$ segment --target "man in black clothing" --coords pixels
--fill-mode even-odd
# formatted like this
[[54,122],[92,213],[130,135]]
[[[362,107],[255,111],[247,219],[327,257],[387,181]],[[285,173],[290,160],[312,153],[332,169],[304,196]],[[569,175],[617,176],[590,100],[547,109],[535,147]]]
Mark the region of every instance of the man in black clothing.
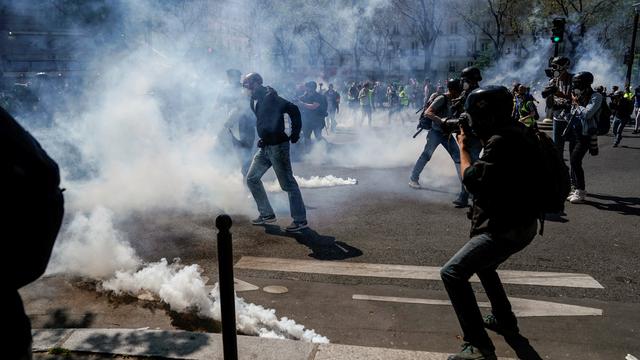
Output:
[[328,91],[324,93],[327,103],[328,122],[327,126],[331,131],[335,132],[337,124],[336,117],[339,112],[340,108],[340,94],[334,90],[333,84],[329,84]]
[[613,130],[614,140],[613,147],[617,147],[622,139],[622,133],[626,125],[631,119],[634,108],[633,101],[624,97],[624,91],[618,90],[613,94],[610,106],[611,111],[614,118],[613,125]]
[[301,98],[300,96],[298,103],[301,107],[302,128],[302,132],[304,139],[305,148],[311,145],[311,134],[314,134],[316,141],[322,140],[322,130],[325,125],[325,118],[327,114],[327,99],[322,95],[316,91],[317,86],[314,81],[305,82],[305,92]]
[[[272,166],[281,187],[288,195],[293,223],[285,229],[291,232],[299,231],[308,227],[305,206],[297,183],[293,175],[289,152],[290,148],[289,141],[294,144],[299,140],[301,128],[300,113],[297,106],[279,96],[273,88],[263,86],[262,77],[256,73],[249,73],[244,77],[242,85],[251,93],[251,102],[250,106],[256,117],[256,127],[259,138],[258,143],[258,151],[255,155],[249,169],[247,176],[247,184],[256,202],[260,216],[252,221],[253,225],[259,225],[276,222],[275,214],[270,204],[261,179],[265,172]],[[285,132],[284,113],[289,115],[291,122],[291,134],[289,137]]]
[[[499,265],[529,244],[536,234],[538,213],[537,195],[534,190],[522,193],[522,189],[535,189],[541,160],[535,140],[524,125],[511,121],[512,97],[508,90],[500,86],[490,86],[474,90],[468,95],[465,106],[470,129],[481,141],[484,151],[482,157],[473,164],[468,143],[468,133],[461,127],[458,143],[461,151],[461,170],[464,184],[473,197],[470,239],[441,269],[441,276],[463,331],[465,343],[461,352],[450,356],[449,360],[480,359],[496,360],[495,349],[485,330],[485,326],[506,336],[519,334],[517,321],[496,270]],[[492,306],[492,314],[483,320],[469,280],[474,274],[478,275]]]

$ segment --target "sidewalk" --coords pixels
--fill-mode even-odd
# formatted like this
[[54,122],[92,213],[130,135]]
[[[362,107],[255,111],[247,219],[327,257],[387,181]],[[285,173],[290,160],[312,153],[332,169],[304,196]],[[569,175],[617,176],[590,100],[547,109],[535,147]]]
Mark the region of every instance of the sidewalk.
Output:
[[[72,353],[76,352],[130,356],[141,356],[174,359],[209,360],[223,360],[221,334],[139,329],[35,329],[33,333],[33,352],[46,352],[53,348],[65,349]],[[239,359],[282,360],[327,360],[331,359],[352,360],[445,360],[449,354],[333,344],[315,344],[299,341],[271,339],[238,335],[238,351]]]

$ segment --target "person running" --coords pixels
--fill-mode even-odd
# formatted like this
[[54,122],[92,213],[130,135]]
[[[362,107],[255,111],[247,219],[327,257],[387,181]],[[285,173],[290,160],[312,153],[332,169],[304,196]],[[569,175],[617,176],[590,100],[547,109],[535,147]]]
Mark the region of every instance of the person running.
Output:
[[626,124],[630,121],[633,110],[633,102],[624,96],[624,91],[619,90],[614,93],[611,99],[610,108],[614,119],[612,128],[613,134],[613,147],[618,147],[622,138],[622,133]]

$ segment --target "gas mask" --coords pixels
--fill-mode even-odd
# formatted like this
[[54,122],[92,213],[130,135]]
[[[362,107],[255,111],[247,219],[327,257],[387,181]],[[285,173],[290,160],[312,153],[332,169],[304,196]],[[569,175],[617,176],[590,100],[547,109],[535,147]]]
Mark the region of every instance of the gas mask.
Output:
[[583,90],[575,88],[572,91],[575,96],[580,96],[582,94]]
[[463,90],[468,90],[470,86],[470,84],[466,81],[464,81],[463,84]]

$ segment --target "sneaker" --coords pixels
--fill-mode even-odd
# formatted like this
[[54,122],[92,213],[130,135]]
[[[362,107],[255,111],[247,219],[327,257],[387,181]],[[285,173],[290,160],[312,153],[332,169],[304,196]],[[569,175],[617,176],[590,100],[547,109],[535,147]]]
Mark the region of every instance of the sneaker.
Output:
[[308,224],[307,221],[297,222],[293,221],[290,225],[285,228],[285,231],[290,232],[297,232],[303,229],[308,228]]
[[458,354],[451,355],[446,359],[450,360],[497,360],[494,350],[485,350],[477,348],[469,343],[466,342],[462,344],[462,349]]
[[418,181],[410,180],[408,186],[414,189],[420,189],[421,187],[421,186]]
[[511,337],[519,334],[519,330],[516,325],[515,329],[511,329],[504,327],[500,324],[499,324],[497,320],[493,314],[488,314],[483,318],[484,326],[485,328],[505,337]]
[[270,215],[268,216],[260,216],[257,218],[256,219],[252,219],[251,222],[254,225],[262,225],[276,222],[276,216],[274,215]]
[[612,147],[616,148],[617,146],[618,148],[618,143],[614,143]]
[[570,203],[575,204],[579,204],[584,202],[586,198],[586,191],[584,190],[576,190],[572,197],[569,200]]
[[574,195],[576,191],[576,189],[572,187],[569,194],[566,199],[566,201],[570,201]]

